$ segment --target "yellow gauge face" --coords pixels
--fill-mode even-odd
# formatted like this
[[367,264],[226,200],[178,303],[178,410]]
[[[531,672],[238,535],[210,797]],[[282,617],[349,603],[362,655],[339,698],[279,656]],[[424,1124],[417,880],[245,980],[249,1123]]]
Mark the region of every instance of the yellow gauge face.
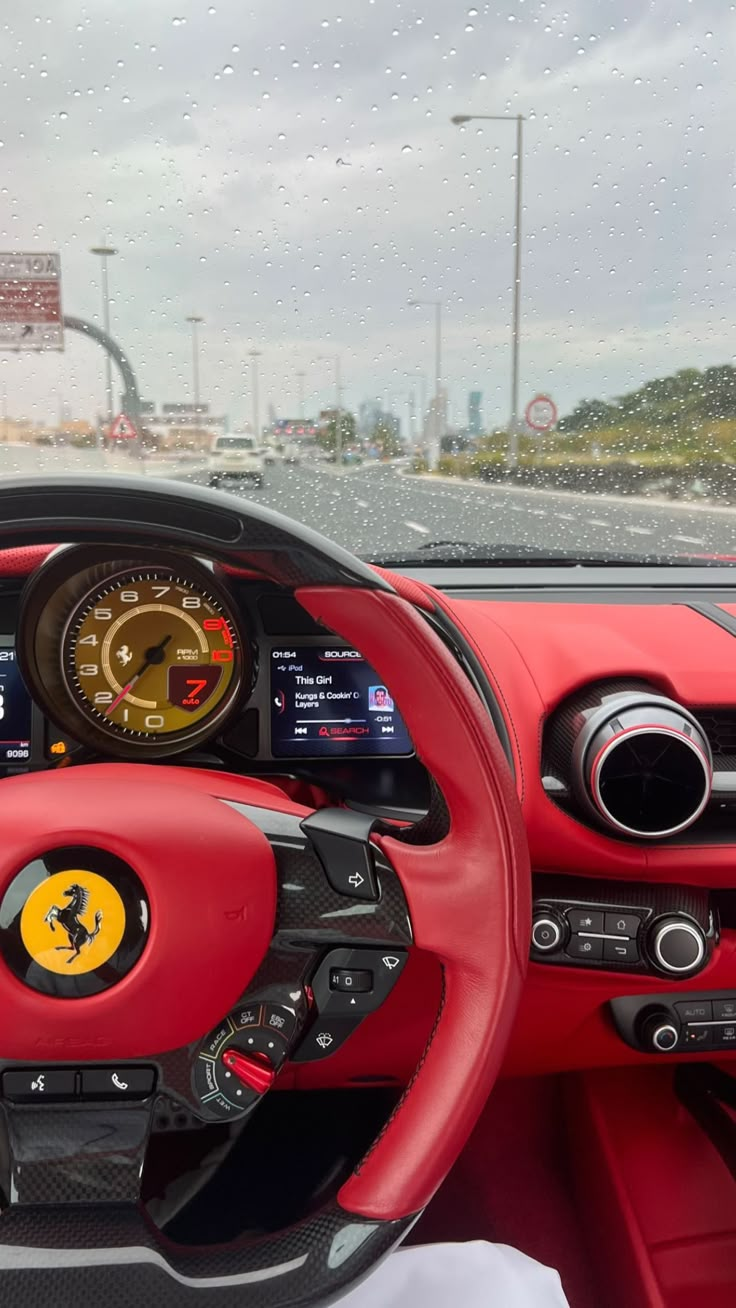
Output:
[[219,719],[237,692],[242,672],[241,651],[236,628],[220,600],[206,587],[167,570],[145,569],[111,577],[85,597],[71,618],[63,643],[62,657],[68,688],[79,706],[101,729],[139,741],[194,733],[207,721]]

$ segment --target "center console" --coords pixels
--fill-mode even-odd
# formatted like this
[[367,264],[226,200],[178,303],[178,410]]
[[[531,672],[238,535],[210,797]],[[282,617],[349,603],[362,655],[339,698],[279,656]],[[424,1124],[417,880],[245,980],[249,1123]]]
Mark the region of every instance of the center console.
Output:
[[659,975],[677,979],[696,975],[706,965],[718,938],[718,923],[707,891],[689,887],[631,884],[541,875],[535,878],[531,949],[531,957],[535,962]]

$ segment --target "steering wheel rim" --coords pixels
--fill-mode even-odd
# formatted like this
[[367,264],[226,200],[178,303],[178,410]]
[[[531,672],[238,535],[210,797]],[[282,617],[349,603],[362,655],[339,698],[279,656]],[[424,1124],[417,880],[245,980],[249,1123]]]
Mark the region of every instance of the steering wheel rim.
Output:
[[[312,1305],[343,1292],[398,1242],[434,1193],[458,1155],[495,1080],[525,973],[530,913],[530,878],[523,822],[506,758],[476,693],[439,638],[411,605],[393,591],[388,580],[317,534],[270,511],[219,492],[141,479],[55,479],[41,488],[25,479],[0,486],[0,547],[74,540],[134,548],[143,526],[149,544],[197,551],[234,568],[249,568],[290,589],[307,612],[362,652],[397,700],[419,756],[443,793],[450,817],[448,834],[434,845],[411,845],[385,833],[371,842],[399,879],[408,907],[415,945],[436,955],[443,970],[443,998],[427,1047],[396,1110],[334,1203],[293,1228],[264,1239],[196,1249],[173,1247],[134,1209],[9,1207],[0,1219],[0,1286],[20,1308],[47,1292],[63,1304],[93,1290],[112,1308],[136,1298],[161,1302],[224,1305]],[[215,792],[235,786],[244,799],[302,820],[304,811],[245,779],[216,780]],[[119,767],[140,774],[142,765],[102,765],[105,771]],[[124,1264],[125,1287],[118,1298]]]

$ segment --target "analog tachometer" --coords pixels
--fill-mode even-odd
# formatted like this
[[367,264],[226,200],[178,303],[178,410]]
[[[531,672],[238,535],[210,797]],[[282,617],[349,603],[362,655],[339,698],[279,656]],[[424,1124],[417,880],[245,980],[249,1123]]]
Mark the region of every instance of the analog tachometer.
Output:
[[105,730],[140,738],[191,732],[194,727],[216,714],[238,686],[240,668],[239,645],[236,629],[220,600],[205,587],[167,570],[144,569],[109,578],[84,597],[70,618],[62,643],[62,664],[69,687],[83,709]]
[[230,591],[200,560],[143,548],[132,558],[116,556],[114,547],[71,546],[56,551],[36,572],[24,592],[18,627],[18,658],[29,691],[56,726],[90,749],[122,758],[161,757],[193,748],[216,735],[250,683],[250,644],[243,640]]

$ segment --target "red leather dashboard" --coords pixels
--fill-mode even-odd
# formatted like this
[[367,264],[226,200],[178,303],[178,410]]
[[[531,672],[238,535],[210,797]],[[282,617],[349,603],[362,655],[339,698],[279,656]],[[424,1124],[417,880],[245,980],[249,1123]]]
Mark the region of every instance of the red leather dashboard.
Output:
[[[454,599],[417,581],[385,574],[417,607],[442,609],[457,627],[485,672],[506,722],[534,869],[590,877],[736,889],[736,844],[697,842],[684,835],[677,843],[641,844],[611,838],[556,806],[543,789],[540,766],[543,725],[550,712],[572,693],[593,681],[624,677],[646,681],[661,693],[690,707],[736,704],[736,637],[684,603],[553,602]],[[680,982],[605,972],[531,964],[503,1072],[514,1075],[653,1061],[657,1056],[640,1054],[620,1040],[608,1016],[605,1002],[616,995],[702,990],[736,990],[736,930],[725,930],[709,964],[696,978]],[[440,981],[437,963],[416,951],[390,998],[333,1057],[323,1062],[299,1065],[288,1072],[288,1084],[309,1087],[360,1083],[363,1078],[407,1081],[420,1055],[436,1012]],[[49,550],[45,546],[0,553],[0,577],[19,577],[33,570]],[[736,605],[722,604],[724,614],[736,614]]]
[[[736,846],[691,844],[652,846],[621,842],[591,829],[556,807],[543,790],[540,771],[542,726],[549,712],[573,691],[594,680],[625,676],[647,680],[664,694],[692,706],[736,703],[736,644],[733,636],[683,604],[624,605],[453,600],[434,590],[432,600],[450,616],[478,657],[496,694],[509,731],[534,870],[714,887],[736,887]],[[509,1075],[534,1075],[567,1069],[663,1061],[624,1046],[606,1012],[606,1001],[617,995],[736,988],[736,931],[724,931],[713,959],[695,981],[672,982],[654,978],[531,965],[503,1071]],[[423,993],[435,995],[431,965],[406,969],[392,1000],[331,1063],[306,1069],[302,1083],[325,1085],[328,1069],[331,1081],[356,1079],[372,1065],[402,1076],[421,1047]],[[395,1040],[404,1023],[404,1038],[398,1051]]]

